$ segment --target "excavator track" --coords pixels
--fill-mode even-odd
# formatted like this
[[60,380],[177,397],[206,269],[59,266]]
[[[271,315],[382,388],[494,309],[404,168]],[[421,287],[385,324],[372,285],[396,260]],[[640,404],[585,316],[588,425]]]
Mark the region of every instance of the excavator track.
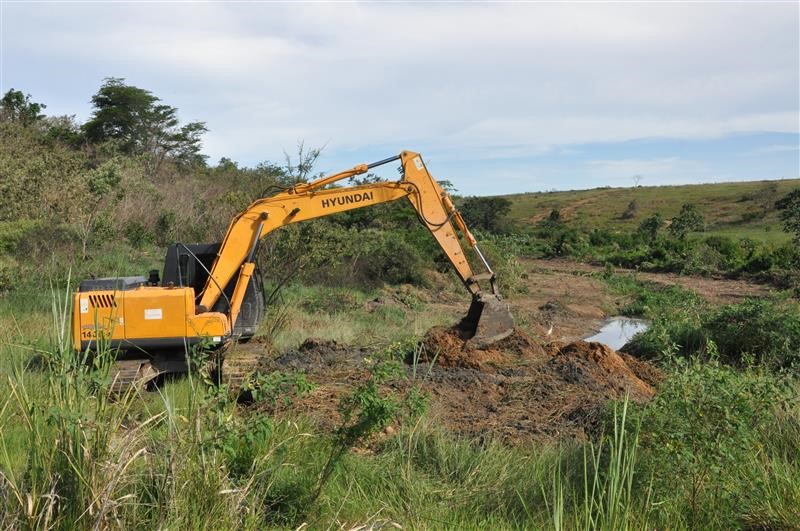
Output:
[[[178,354],[116,360],[111,369],[111,393],[121,396],[134,388],[144,389],[162,375],[171,374],[185,374],[189,371],[185,360]],[[215,372],[219,383],[225,385],[233,392],[238,392],[255,372],[268,372],[271,367],[269,350],[260,344],[238,344],[220,354],[217,361],[210,361],[207,370],[211,373]]]
[[131,360],[120,360],[115,362],[111,370],[111,392],[115,394],[124,394],[134,387],[142,388],[159,376],[159,374],[155,368],[151,364],[149,359],[135,359]]
[[225,352],[220,363],[220,383],[227,386],[232,391],[239,391],[248,380],[255,372],[267,372],[271,370],[269,351],[261,344],[239,344]]
[[142,389],[162,375],[170,373],[175,373],[179,374],[188,372],[185,359],[172,356],[157,355],[152,357],[116,360],[111,369],[111,392],[120,395],[126,393],[133,387]]

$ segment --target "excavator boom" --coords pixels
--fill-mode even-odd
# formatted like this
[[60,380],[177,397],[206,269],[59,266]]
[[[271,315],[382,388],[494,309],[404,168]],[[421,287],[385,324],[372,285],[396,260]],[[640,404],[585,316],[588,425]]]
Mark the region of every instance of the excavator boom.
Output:
[[[479,248],[477,242],[448,195],[430,174],[418,153],[404,151],[399,155],[371,164],[363,164],[348,170],[307,183],[301,183],[288,190],[270,197],[257,200],[232,220],[200,299],[198,313],[214,306],[221,294],[221,290],[238,272],[240,281],[249,277],[243,268],[252,260],[258,241],[272,231],[282,226],[346,211],[405,198],[409,200],[415,209],[422,224],[427,227],[451,263],[457,274],[473,297],[471,308],[461,326],[465,336],[481,343],[489,343],[507,336],[512,332],[513,322],[506,305],[501,302],[494,273]],[[403,178],[395,182],[381,182],[352,187],[328,188],[335,182],[368,172],[372,168],[396,161],[400,161]],[[485,272],[477,275],[473,273],[456,232],[456,227],[474,251]],[[481,289],[480,282],[485,281],[492,291],[488,292]],[[236,312],[234,300],[230,312]]]

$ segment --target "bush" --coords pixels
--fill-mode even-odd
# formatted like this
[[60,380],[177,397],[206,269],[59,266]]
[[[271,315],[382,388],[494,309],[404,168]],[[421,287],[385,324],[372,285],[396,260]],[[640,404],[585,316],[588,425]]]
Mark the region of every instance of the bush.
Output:
[[[426,268],[419,250],[406,241],[403,237],[393,232],[380,233],[376,232],[363,241],[366,247],[363,257],[359,257],[358,253],[353,253],[353,258],[359,262],[359,269],[369,278],[381,282],[396,283],[406,283],[421,285],[425,283],[424,272]],[[432,256],[427,263],[432,263]]]
[[19,268],[16,262],[12,258],[8,258],[0,255],[0,292],[9,290],[13,288],[18,284]]
[[664,224],[663,217],[658,213],[655,214],[643,220],[638,229],[638,231],[646,240],[651,242],[655,240],[659,230]]
[[635,199],[630,202],[625,210],[620,217],[620,219],[625,220],[633,219],[635,217],[638,207],[636,200]]
[[752,299],[740,304],[727,306],[715,313],[704,325],[705,330],[718,347],[721,361],[735,365],[754,363],[774,368],[796,367],[800,362],[800,312],[795,308],[762,299]]
[[[698,357],[738,367],[744,367],[756,365],[775,370],[800,367],[800,311],[797,306],[790,303],[761,299],[751,299],[739,304],[724,306],[715,311],[706,313],[701,307],[676,300],[668,315],[653,315],[654,321],[648,330],[638,335],[625,347],[626,351],[643,358],[669,361],[678,358]],[[640,294],[623,312],[629,315],[652,315],[654,306],[657,312],[665,307],[657,294]],[[713,350],[709,350],[709,345],[713,345]]]
[[170,210],[166,210],[161,213],[158,218],[156,224],[156,243],[160,246],[164,246],[172,242],[174,238],[175,227],[176,223],[176,213]]
[[703,217],[700,213],[695,205],[689,203],[682,205],[679,215],[672,219],[668,229],[673,236],[679,239],[684,239],[689,232],[698,231],[702,231],[705,223]]
[[499,233],[506,232],[508,228],[508,223],[506,216],[510,211],[512,203],[508,199],[501,197],[468,197],[461,202],[459,209],[468,225],[474,229],[481,229],[486,231]]
[[740,498],[750,490],[741,465],[750,458],[759,441],[760,432],[773,424],[775,407],[788,401],[789,389],[773,376],[756,372],[739,372],[715,362],[707,363],[688,363],[681,366],[663,386],[654,400],[647,406],[634,411],[633,417],[640,422],[641,461],[646,472],[638,477],[652,478],[654,489],[664,498],[653,501],[664,506],[680,506],[688,509],[684,522],[662,522],[666,527],[687,528],[735,527],[740,513]]
[[137,220],[130,220],[125,227],[124,232],[126,238],[133,247],[140,248],[149,243],[153,243],[153,236],[144,224]]
[[30,238],[33,233],[43,225],[39,221],[33,220],[26,220],[5,221],[0,221],[0,253],[7,252],[13,252],[20,243]]

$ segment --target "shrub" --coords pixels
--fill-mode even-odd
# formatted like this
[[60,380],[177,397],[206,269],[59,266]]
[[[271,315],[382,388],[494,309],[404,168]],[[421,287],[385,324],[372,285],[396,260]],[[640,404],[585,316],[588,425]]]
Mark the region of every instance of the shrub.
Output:
[[124,233],[126,238],[133,247],[140,248],[149,243],[153,243],[153,237],[149,230],[143,225],[143,223],[137,220],[130,220],[124,228]]
[[[781,302],[764,299],[751,299],[739,304],[728,305],[707,313],[700,306],[680,300],[681,290],[671,288],[662,292],[676,296],[670,304],[662,293],[640,293],[636,298],[623,312],[628,315],[642,315],[655,317],[649,330],[637,335],[624,349],[642,358],[671,361],[675,357],[682,358],[699,357],[739,367],[757,365],[776,370],[800,366],[800,309],[789,302]],[[670,308],[669,314],[658,315],[665,308]]]
[[[393,232],[380,233],[376,232],[371,234],[371,238],[366,238],[362,240],[366,248],[362,258],[357,252],[352,253],[353,258],[359,262],[359,269],[370,278],[379,282],[398,283],[408,283],[421,285],[425,283],[424,272],[426,268],[419,250],[406,241],[403,237]],[[431,256],[429,263],[433,261]]]
[[475,229],[480,229],[492,232],[505,232],[508,227],[508,221],[505,219],[511,208],[511,201],[502,197],[468,197],[460,204],[459,209],[469,226]]
[[781,219],[784,223],[784,228],[785,232],[792,234],[795,244],[800,245],[800,188],[797,188],[778,201],[775,206],[780,212]]
[[626,220],[632,219],[635,217],[638,207],[636,200],[632,200],[628,205],[625,211],[621,214],[621,219]]
[[683,506],[689,508],[686,522],[662,522],[669,527],[707,528],[721,526],[730,528],[736,525],[740,498],[747,489],[740,464],[749,459],[759,439],[759,433],[773,422],[774,407],[788,400],[789,390],[782,382],[767,374],[755,372],[739,372],[715,362],[705,363],[690,362],[682,365],[662,387],[654,400],[647,406],[634,411],[633,417],[640,422],[641,460],[647,473],[639,476],[652,477],[655,491],[665,498],[653,500],[658,504]]
[[161,213],[158,218],[156,224],[156,243],[160,246],[165,246],[173,241],[176,222],[176,213],[170,210],[166,210]]
[[797,366],[800,361],[800,313],[796,308],[763,299],[752,299],[739,304],[724,307],[714,314],[704,325],[705,330],[718,347],[721,362],[740,365],[752,362],[774,368],[783,368]]
[[659,230],[664,224],[663,217],[658,213],[655,214],[643,220],[638,229],[638,231],[647,241],[651,242],[655,241]]
[[673,236],[679,239],[684,239],[689,232],[703,230],[705,221],[695,205],[688,203],[681,206],[680,214],[672,219],[668,229]]
[[17,264],[12,258],[8,258],[0,255],[0,292],[12,289],[18,284],[19,268]]
[[0,253],[7,252],[13,252],[19,244],[25,240],[30,238],[33,233],[43,225],[38,220],[26,220],[5,221],[0,221]]

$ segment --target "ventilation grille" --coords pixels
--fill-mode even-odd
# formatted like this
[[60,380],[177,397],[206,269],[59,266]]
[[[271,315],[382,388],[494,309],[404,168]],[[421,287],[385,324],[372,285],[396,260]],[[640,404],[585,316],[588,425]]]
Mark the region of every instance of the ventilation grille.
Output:
[[98,295],[90,295],[89,300],[93,307],[98,308],[114,308],[117,306],[113,295],[103,294]]

